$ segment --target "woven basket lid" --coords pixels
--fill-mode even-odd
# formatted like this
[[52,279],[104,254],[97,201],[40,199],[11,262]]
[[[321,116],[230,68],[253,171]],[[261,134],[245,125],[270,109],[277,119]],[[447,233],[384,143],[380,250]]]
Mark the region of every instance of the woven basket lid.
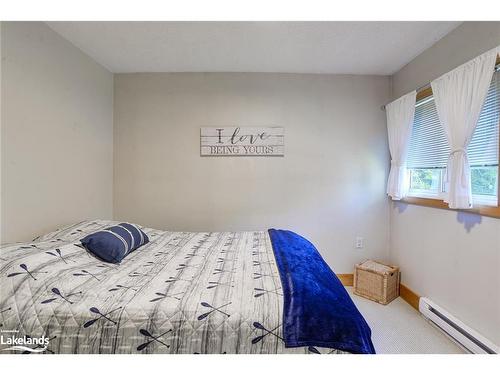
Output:
[[357,265],[359,269],[370,270],[380,274],[387,274],[391,273],[395,271],[395,268],[372,260],[367,260]]

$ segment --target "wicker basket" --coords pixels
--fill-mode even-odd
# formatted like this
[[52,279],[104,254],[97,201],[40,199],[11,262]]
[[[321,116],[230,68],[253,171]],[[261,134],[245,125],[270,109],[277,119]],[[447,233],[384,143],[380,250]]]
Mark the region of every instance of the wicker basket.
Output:
[[370,260],[355,265],[354,280],[354,293],[358,295],[385,305],[389,303],[399,296],[399,287],[400,275],[399,268]]

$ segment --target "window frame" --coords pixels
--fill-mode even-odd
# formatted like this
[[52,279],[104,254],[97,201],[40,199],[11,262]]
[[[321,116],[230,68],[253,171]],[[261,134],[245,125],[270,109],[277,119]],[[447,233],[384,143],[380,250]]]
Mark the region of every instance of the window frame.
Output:
[[[500,218],[500,164],[498,168],[497,200],[496,205],[475,204],[472,209],[455,209],[449,208],[448,204],[444,202],[441,191],[434,197],[425,197],[412,195],[410,194],[400,201],[405,203],[435,208],[457,211],[469,212],[485,216],[496,218]],[[418,92],[417,91],[416,101],[419,101],[433,95],[432,89],[430,86]],[[500,64],[500,56],[497,56],[496,65]],[[500,138],[498,147],[500,156]]]

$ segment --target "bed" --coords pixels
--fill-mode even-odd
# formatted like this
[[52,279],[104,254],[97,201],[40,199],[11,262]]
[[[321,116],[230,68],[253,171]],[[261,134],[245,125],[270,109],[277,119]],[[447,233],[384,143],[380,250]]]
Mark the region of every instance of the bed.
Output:
[[[115,224],[111,221],[96,220],[79,223],[40,237],[29,243],[19,243],[2,246],[0,253],[0,326],[2,337],[0,353],[177,353],[181,354],[296,353],[374,353],[370,329],[341,284],[308,241],[289,231],[216,232],[196,233],[163,231],[143,227],[151,242],[129,255],[119,264],[106,263],[90,254],[79,242],[82,237]],[[7,341],[9,337],[25,338],[24,342]],[[49,339],[39,344],[29,338]]]

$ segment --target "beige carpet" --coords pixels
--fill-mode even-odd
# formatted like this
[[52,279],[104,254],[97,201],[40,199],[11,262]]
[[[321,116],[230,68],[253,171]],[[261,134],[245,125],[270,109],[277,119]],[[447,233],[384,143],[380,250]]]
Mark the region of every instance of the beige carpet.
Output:
[[425,319],[414,309],[402,299],[398,298],[385,306],[358,296],[354,295],[350,286],[347,289],[356,305],[365,318],[372,330],[372,339],[377,353],[382,354],[454,354],[466,352]]

